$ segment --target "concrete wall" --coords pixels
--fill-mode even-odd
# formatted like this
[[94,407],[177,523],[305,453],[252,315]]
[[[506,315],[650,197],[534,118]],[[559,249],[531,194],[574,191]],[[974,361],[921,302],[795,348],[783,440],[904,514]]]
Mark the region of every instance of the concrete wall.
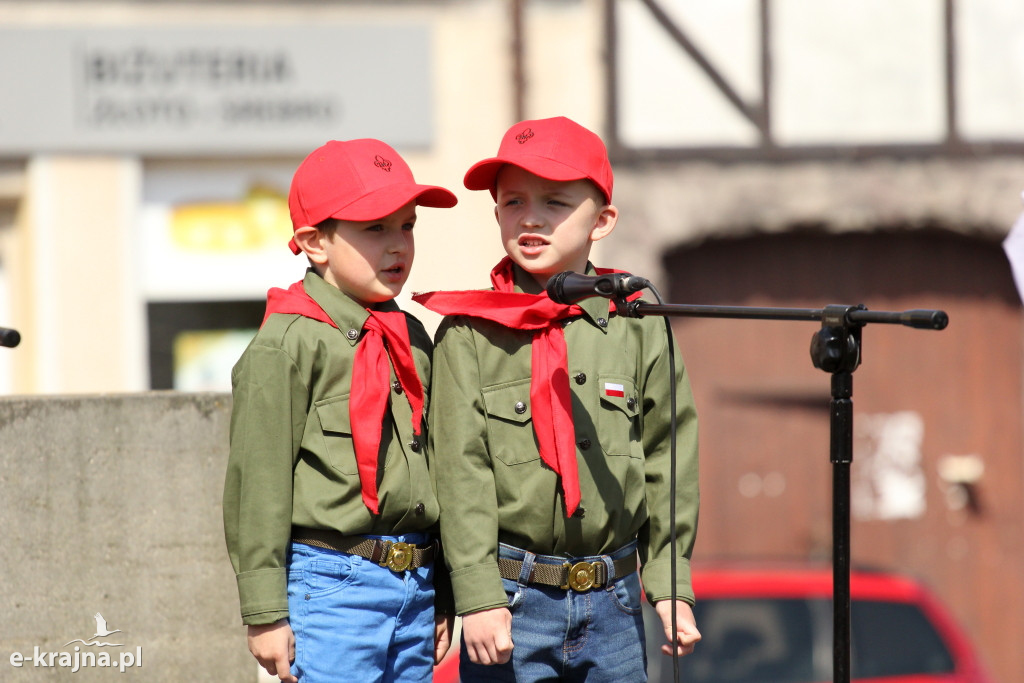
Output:
[[[61,653],[107,653],[114,664],[136,659],[116,680],[155,681],[198,680],[228,682],[257,680],[257,667],[247,649],[238,610],[234,579],[223,541],[220,500],[228,445],[230,395],[162,393],[0,399],[0,526],[3,530],[0,582],[0,681],[67,681],[72,668],[59,666]],[[74,675],[76,681],[111,681],[111,669],[83,665]],[[51,667],[27,661],[17,668],[15,652],[31,658],[36,651],[56,653]],[[99,612],[110,630],[121,630],[105,638],[93,638]],[[88,646],[78,640],[120,645]]]

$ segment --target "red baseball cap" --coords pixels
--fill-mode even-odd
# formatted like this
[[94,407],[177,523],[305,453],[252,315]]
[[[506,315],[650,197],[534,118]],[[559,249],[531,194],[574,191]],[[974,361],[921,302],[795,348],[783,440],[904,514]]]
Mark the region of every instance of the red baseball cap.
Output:
[[[346,141],[332,140],[310,153],[299,166],[292,179],[288,203],[294,229],[316,225],[328,218],[353,221],[370,221],[386,216],[413,200],[420,206],[447,208],[456,206],[457,198],[451,191],[439,186],[417,184],[408,165],[392,147],[376,139],[357,139]],[[301,251],[292,238],[288,245],[296,255]]]
[[505,133],[496,156],[474,164],[465,175],[464,184],[467,189],[495,191],[497,173],[504,164],[512,164],[545,179],[559,181],[590,179],[603,194],[607,202],[611,203],[613,175],[606,148],[599,136],[566,117],[522,121],[514,125]]

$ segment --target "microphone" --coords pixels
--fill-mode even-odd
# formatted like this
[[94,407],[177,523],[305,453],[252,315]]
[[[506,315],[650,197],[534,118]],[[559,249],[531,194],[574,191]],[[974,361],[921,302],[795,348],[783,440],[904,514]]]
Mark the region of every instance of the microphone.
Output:
[[646,279],[626,273],[611,273],[594,276],[583,275],[570,271],[564,271],[550,278],[546,286],[546,292],[553,301],[564,304],[573,304],[580,300],[595,296],[608,298],[623,297],[650,286],[650,282]]
[[0,347],[8,347],[12,348],[18,346],[21,340],[21,337],[18,331],[14,329],[0,327]]

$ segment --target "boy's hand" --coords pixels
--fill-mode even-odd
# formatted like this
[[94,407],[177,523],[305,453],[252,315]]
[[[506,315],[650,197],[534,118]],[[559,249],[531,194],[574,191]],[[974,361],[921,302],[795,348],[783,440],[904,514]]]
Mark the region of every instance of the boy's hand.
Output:
[[513,647],[511,636],[511,612],[506,608],[500,607],[464,615],[462,619],[462,632],[469,656],[472,662],[483,665],[503,664],[509,661]]
[[672,600],[664,600],[654,603],[655,610],[662,622],[666,639],[666,643],[661,646],[661,651],[670,657],[673,653],[673,642],[680,657],[693,652],[697,642],[701,640],[701,635],[697,628],[691,606],[686,602],[679,600],[675,600],[677,634],[673,638],[672,627]]
[[439,664],[451,646],[451,641],[454,622],[454,615],[435,614],[435,636],[434,643],[435,649],[434,660],[435,664]]
[[271,624],[248,626],[248,643],[249,649],[260,665],[271,675],[276,675],[282,681],[289,683],[297,683],[298,679],[290,673],[290,665],[295,656],[295,638],[287,620],[281,620]]

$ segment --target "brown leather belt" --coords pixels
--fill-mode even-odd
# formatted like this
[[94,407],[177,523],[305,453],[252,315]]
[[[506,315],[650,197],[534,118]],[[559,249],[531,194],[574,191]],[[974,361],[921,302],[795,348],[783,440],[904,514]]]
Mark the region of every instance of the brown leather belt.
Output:
[[359,556],[396,572],[419,568],[432,562],[437,554],[437,541],[422,547],[408,543],[354,536],[346,536],[334,531],[301,527],[292,527],[292,541],[306,545],[323,548]]
[[[605,562],[599,561],[581,561],[573,563],[565,561],[560,564],[534,561],[528,582],[582,592],[605,585],[609,582]],[[637,570],[637,561],[635,553],[613,561],[614,575],[611,582],[629,575]],[[524,563],[517,560],[498,558],[499,570],[502,579],[518,580]]]

